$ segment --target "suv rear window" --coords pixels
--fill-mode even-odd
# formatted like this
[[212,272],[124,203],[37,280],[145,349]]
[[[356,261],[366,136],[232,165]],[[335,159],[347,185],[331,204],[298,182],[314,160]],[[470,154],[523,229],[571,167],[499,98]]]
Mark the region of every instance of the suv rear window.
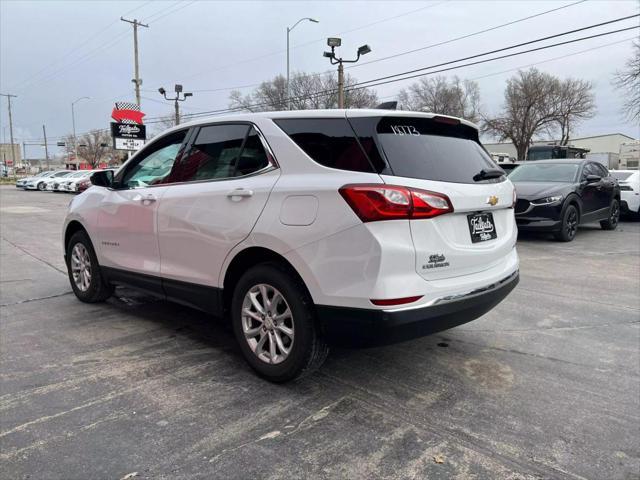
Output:
[[311,159],[324,166],[344,170],[364,172],[374,172],[373,167],[359,144],[352,129],[345,118],[308,118],[306,119],[279,119],[274,121]]
[[[489,155],[479,143],[477,131],[471,127],[446,118],[438,119],[414,117],[358,117],[349,119],[356,133],[361,139],[374,138],[379,149],[387,161],[392,175],[398,176],[456,183],[477,183],[472,178],[483,169],[494,169],[498,168]],[[499,178],[484,181],[500,181]]]

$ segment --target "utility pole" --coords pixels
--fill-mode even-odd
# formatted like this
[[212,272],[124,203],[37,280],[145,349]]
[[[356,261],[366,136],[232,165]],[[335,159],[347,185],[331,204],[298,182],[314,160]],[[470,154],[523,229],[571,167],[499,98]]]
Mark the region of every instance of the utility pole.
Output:
[[133,25],[134,43],[134,79],[131,81],[135,84],[136,102],[139,107],[141,105],[140,88],[142,81],[139,77],[139,71],[138,48],[138,35],[137,31],[139,26],[147,28],[150,26],[140,23],[135,19],[132,21],[121,17],[121,21],[129,23]]
[[43,127],[43,133],[44,139],[45,155],[47,170],[49,170],[49,165],[48,146],[47,142],[46,129],[44,124]]
[[181,84],[177,84],[173,87],[177,95],[173,98],[168,98],[166,95],[166,90],[162,87],[158,88],[159,93],[168,101],[174,101],[175,115],[175,125],[179,125],[180,121],[179,105],[178,101],[185,101],[189,97],[193,96],[193,94],[189,92],[184,93],[182,98],[180,98],[180,94],[183,90],[183,86]]
[[11,102],[11,98],[16,98],[16,95],[8,94],[1,94],[0,92],[0,96],[3,96],[7,97],[8,103],[8,112],[9,120],[10,136],[12,159],[14,170],[14,177],[16,172],[17,168],[13,132]]
[[358,48],[357,53],[357,57],[353,60],[345,60],[341,57],[336,57],[335,48],[341,46],[341,39],[336,37],[331,37],[327,39],[327,45],[331,48],[330,52],[325,51],[323,54],[324,57],[329,58],[332,65],[338,64],[338,108],[341,109],[345,108],[344,83],[344,72],[343,63],[354,63],[358,61],[362,55],[370,53],[371,49],[368,45],[364,45]]

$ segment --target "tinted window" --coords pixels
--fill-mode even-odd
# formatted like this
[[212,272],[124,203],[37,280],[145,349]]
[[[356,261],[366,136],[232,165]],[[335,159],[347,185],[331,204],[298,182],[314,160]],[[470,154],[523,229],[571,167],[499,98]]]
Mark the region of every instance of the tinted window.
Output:
[[252,127],[246,140],[236,166],[235,176],[239,176],[251,174],[264,168],[269,164],[267,153],[265,151],[258,134],[254,128]]
[[142,157],[136,164],[127,169],[122,180],[121,184],[126,187],[131,188],[144,187],[155,184],[166,183],[167,178],[172,168],[186,135],[186,131],[181,131],[167,136],[153,143],[141,153]]
[[601,170],[599,169],[597,164],[591,163],[587,163],[584,167],[582,174],[582,178],[586,178],[586,176],[591,175],[603,176]]
[[324,166],[344,170],[364,172],[375,172],[359,144],[349,124],[346,119],[332,118],[330,119],[285,119],[275,120],[275,122],[311,159]]
[[509,175],[509,179],[514,182],[574,182],[579,168],[579,164],[557,163],[541,163],[537,164],[525,164],[512,171]]
[[169,182],[182,182],[226,178],[234,176],[237,161],[246,135],[249,128],[247,125],[214,125],[201,128],[187,153],[171,174]]
[[[483,169],[495,169],[496,165],[479,143],[477,131],[469,126],[445,119],[441,121],[426,118],[404,117],[380,117],[376,118],[358,118],[350,119],[358,136],[366,135],[375,137],[377,143],[385,157],[393,175],[397,176],[458,183],[476,183],[472,178]],[[371,125],[375,121],[375,128]]]
[[598,164],[594,164],[599,172],[600,172],[599,175],[603,177],[607,177],[609,176],[609,172],[608,171],[604,165]]

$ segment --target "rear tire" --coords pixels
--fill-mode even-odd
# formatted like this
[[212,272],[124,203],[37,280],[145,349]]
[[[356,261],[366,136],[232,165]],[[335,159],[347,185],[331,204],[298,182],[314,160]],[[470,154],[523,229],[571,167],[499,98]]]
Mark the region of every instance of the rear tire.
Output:
[[620,208],[618,200],[614,198],[610,206],[609,215],[608,219],[600,222],[601,228],[604,230],[615,230],[618,224],[620,215]]
[[72,235],[67,247],[67,252],[66,257],[69,280],[74,293],[79,300],[88,303],[95,303],[104,301],[110,297],[114,291],[114,287],[104,280],[94,249],[91,242],[86,232],[81,230]]
[[579,223],[579,214],[578,210],[574,205],[570,204],[566,208],[563,214],[561,225],[561,230],[553,233],[556,240],[564,242],[571,242],[575,237]]
[[251,367],[261,376],[270,381],[279,383],[302,377],[311,373],[320,367],[328,355],[328,347],[321,334],[316,318],[313,303],[303,284],[283,267],[276,263],[265,263],[249,269],[240,279],[234,289],[231,305],[231,311],[233,330],[244,357]]

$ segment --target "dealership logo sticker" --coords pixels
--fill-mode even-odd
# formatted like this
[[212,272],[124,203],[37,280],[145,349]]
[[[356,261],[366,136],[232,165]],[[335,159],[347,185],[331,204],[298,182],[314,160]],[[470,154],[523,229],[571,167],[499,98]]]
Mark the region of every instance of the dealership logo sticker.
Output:
[[424,269],[429,269],[449,267],[451,265],[446,260],[445,254],[433,254],[429,256],[428,262],[421,267]]

